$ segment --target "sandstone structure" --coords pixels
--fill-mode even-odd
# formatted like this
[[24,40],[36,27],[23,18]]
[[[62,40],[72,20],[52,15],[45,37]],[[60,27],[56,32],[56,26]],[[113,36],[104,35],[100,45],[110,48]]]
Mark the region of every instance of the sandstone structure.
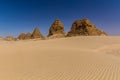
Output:
[[15,41],[15,38],[12,36],[7,36],[5,39],[5,40],[10,41]]
[[44,38],[40,32],[38,28],[35,28],[32,34],[29,32],[27,34],[23,33],[20,34],[18,38],[20,40],[32,39],[41,38],[41,39]]
[[41,33],[38,28],[35,28],[31,36],[32,39],[39,38],[44,38],[42,34]]
[[54,21],[49,30],[49,31],[48,37],[55,37],[53,38],[58,37],[65,37],[64,25],[63,24],[60,20],[58,20],[58,19]]
[[87,19],[83,19],[81,20],[77,20],[73,23],[70,31],[68,32],[67,36],[70,36],[68,37],[73,36],[106,36],[107,34],[105,32],[98,29]]
[[25,39],[31,39],[31,33],[28,32],[25,36]]
[[18,38],[20,40],[24,40],[26,35],[25,33],[21,33]]

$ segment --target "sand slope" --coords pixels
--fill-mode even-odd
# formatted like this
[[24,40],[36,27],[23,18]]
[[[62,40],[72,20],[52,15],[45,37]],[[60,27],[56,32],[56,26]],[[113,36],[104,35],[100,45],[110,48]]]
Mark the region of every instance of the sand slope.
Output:
[[120,37],[74,37],[72,38],[64,38],[58,39],[44,40],[40,40],[34,41],[30,40],[13,42],[4,41],[0,41],[0,80],[120,80]]

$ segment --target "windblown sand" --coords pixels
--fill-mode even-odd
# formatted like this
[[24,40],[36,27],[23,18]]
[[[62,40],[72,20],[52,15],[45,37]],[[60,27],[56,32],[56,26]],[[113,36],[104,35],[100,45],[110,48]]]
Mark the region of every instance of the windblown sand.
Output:
[[0,41],[0,80],[120,80],[120,37],[74,37],[70,38],[53,39],[49,40],[29,40],[12,42],[6,41]]

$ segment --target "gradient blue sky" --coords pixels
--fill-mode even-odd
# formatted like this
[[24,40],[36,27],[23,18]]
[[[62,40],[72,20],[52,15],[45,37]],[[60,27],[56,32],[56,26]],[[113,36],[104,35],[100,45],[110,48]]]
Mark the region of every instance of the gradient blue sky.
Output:
[[120,0],[0,0],[0,36],[2,36],[4,37],[8,35],[12,35],[16,37],[22,32],[32,32],[35,27],[38,27],[43,34],[43,35],[47,35],[50,27],[54,20],[56,19],[60,19],[63,23],[65,27],[66,32],[70,30],[71,26],[74,21],[79,19],[86,18],[90,19],[92,23],[96,25],[98,28],[103,30],[109,34],[112,35],[120,35]]

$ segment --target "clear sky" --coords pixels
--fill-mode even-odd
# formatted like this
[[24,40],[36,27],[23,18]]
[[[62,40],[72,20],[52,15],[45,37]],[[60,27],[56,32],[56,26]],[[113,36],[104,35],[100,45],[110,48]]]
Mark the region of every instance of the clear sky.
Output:
[[76,20],[84,18],[87,18],[100,29],[104,30],[106,32],[111,35],[120,35],[120,0],[0,0],[0,36],[2,36],[4,37],[8,35],[18,36],[21,32],[32,32],[35,27],[38,27],[43,34],[43,35],[47,35],[50,27],[54,20],[56,19],[60,19],[63,23],[65,27],[66,32],[70,30],[72,23]]

